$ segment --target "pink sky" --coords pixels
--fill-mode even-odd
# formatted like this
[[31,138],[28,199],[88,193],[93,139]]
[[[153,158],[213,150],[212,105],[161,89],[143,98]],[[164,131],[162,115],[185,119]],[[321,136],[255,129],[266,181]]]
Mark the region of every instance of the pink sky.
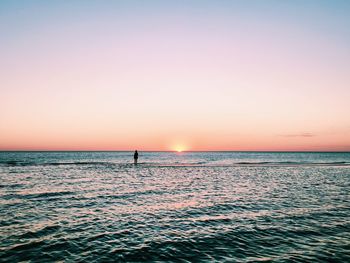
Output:
[[349,6],[318,4],[312,1],[307,5],[267,1],[264,6],[258,2],[229,4],[225,1],[212,3],[168,4],[150,1],[150,6],[140,6],[125,2],[121,7],[111,1],[100,6],[95,2],[87,4],[36,4],[29,1],[24,6],[3,4],[0,19],[0,143],[0,150],[229,150],[350,151],[350,40],[348,33],[350,20],[343,9],[349,10]]

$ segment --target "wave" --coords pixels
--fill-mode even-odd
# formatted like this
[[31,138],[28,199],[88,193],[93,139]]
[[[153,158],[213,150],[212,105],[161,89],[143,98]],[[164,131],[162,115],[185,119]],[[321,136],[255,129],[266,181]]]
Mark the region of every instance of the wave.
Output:
[[335,162],[302,162],[288,161],[274,162],[270,162],[267,161],[263,162],[238,162],[234,164],[241,165],[327,165],[350,165],[350,162],[341,161]]
[[95,165],[114,164],[111,162],[103,162],[89,161],[85,161],[79,162],[81,161],[75,162],[44,162],[40,163],[38,162],[34,162],[14,161],[6,161],[4,162],[0,162],[0,164],[1,164],[5,166],[53,166],[72,165]]
[[214,162],[207,161],[191,162],[140,162],[135,166],[132,162],[122,163],[106,161],[88,161],[66,162],[41,162],[43,163],[35,162],[11,161],[6,161],[4,162],[0,162],[0,166],[7,166],[11,167],[22,166],[75,166],[73,165],[82,166],[86,165],[89,166],[106,166],[129,167],[226,167],[249,166],[350,166],[350,162],[341,161],[331,162],[315,162],[293,161],[266,161],[256,162],[252,161],[242,162],[222,162],[218,161]]
[[4,200],[16,198],[17,199],[41,199],[46,200],[52,198],[61,198],[62,196],[69,195],[74,195],[75,193],[76,192],[66,191],[63,191],[59,192],[45,192],[37,193],[19,194],[13,193],[1,196]]
[[251,166],[350,166],[350,162],[290,162],[270,162],[264,161],[266,162],[244,162],[222,163],[217,163],[219,162],[213,163],[208,162],[206,163],[170,163],[146,163],[143,165],[150,167],[206,167],[228,167]]

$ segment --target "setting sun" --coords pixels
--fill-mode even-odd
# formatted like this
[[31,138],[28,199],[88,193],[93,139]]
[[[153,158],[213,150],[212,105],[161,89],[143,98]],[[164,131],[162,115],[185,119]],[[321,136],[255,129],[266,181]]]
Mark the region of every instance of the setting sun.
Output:
[[177,145],[174,147],[174,151],[178,152],[182,152],[186,150],[186,147],[183,145]]

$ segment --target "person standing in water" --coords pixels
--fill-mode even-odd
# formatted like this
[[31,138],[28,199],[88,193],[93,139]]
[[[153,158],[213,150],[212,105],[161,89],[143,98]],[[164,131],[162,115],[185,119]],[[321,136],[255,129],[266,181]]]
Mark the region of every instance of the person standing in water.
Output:
[[138,154],[137,150],[135,150],[134,155],[134,163],[136,166],[138,159]]

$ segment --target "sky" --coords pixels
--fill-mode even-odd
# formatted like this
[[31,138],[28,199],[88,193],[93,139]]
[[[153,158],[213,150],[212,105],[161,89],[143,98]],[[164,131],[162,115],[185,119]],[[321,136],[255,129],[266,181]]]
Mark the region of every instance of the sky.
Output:
[[253,0],[232,1],[216,0],[137,1],[133,0],[117,1],[31,1],[1,0],[0,5],[0,150],[159,150],[306,151],[350,151],[350,1],[322,0],[265,1]]

